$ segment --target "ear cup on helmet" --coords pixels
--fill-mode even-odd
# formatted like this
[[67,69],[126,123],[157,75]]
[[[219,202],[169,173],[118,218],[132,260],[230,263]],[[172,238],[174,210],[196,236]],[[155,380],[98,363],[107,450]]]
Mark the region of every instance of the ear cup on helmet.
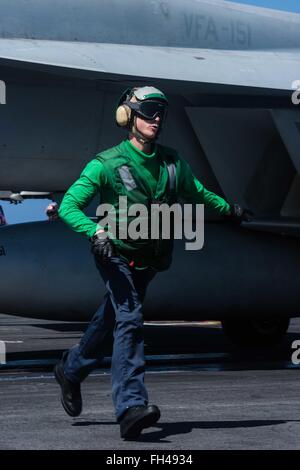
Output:
[[116,121],[119,127],[125,127],[129,124],[131,117],[131,110],[126,104],[119,106],[116,111]]

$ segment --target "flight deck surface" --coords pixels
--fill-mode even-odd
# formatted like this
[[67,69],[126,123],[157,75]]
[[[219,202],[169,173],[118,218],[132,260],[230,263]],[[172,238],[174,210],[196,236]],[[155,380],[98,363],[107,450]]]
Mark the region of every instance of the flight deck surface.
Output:
[[300,338],[300,320],[294,319],[282,345],[270,351],[255,350],[251,352],[235,350],[226,339],[217,323],[197,324],[153,324],[145,326],[147,367],[146,378],[150,401],[160,406],[162,419],[153,427],[145,430],[137,441],[124,441],[120,438],[119,427],[115,420],[111,396],[109,343],[103,367],[92,373],[82,385],[83,413],[76,419],[66,415],[60,403],[59,388],[51,371],[64,349],[76,343],[81,335],[85,325],[32,320],[0,315],[2,340],[8,341],[7,365],[2,367],[0,374],[0,395],[2,414],[0,449],[35,449],[164,450],[269,449],[300,449],[298,436],[300,427],[299,387],[300,383],[299,366],[292,363],[292,342]]

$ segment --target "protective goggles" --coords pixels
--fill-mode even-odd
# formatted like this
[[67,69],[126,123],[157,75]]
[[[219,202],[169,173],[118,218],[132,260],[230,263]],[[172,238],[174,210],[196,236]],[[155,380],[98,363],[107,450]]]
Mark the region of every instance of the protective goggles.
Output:
[[134,103],[136,102],[127,102],[126,104],[134,111],[139,115],[145,119],[150,120],[155,119],[158,115],[162,121],[164,120],[167,114],[167,103],[162,102],[155,100],[145,100],[145,101]]

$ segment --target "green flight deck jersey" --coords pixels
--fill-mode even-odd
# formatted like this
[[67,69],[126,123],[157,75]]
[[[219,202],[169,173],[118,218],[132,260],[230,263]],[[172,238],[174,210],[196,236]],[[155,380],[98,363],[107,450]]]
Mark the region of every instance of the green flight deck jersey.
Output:
[[[111,226],[104,226],[92,220],[83,213],[83,209],[87,206],[95,196],[99,194],[100,204],[110,204],[114,212],[116,232],[125,218],[128,225],[133,218],[126,213],[133,204],[142,204],[146,207],[150,207],[151,203],[165,203],[169,205],[175,202],[174,195],[169,192],[169,177],[168,164],[172,163],[176,169],[176,197],[188,203],[203,204],[217,213],[223,215],[230,211],[230,206],[224,199],[209,191],[195,178],[187,162],[179,156],[176,151],[168,147],[156,144],[152,154],[144,153],[131,144],[130,140],[124,140],[119,145],[98,154],[86,166],[78,179],[66,192],[59,209],[59,217],[63,220],[75,231],[84,234],[90,238],[101,228],[106,230],[113,241],[117,254],[123,257],[129,262],[133,261],[136,268],[142,268],[150,266],[159,271],[168,268],[171,262],[173,240],[151,240],[151,237],[136,240],[112,235]],[[126,212],[120,201],[120,196],[126,197],[127,207]]]

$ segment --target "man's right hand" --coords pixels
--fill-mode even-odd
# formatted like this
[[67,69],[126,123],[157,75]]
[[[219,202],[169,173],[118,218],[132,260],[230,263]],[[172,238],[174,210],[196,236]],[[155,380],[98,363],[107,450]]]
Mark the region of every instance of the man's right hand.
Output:
[[95,234],[90,240],[92,245],[91,247],[91,251],[96,258],[97,259],[101,262],[105,262],[115,254],[115,251],[113,243],[109,238],[104,231],[100,231]]

